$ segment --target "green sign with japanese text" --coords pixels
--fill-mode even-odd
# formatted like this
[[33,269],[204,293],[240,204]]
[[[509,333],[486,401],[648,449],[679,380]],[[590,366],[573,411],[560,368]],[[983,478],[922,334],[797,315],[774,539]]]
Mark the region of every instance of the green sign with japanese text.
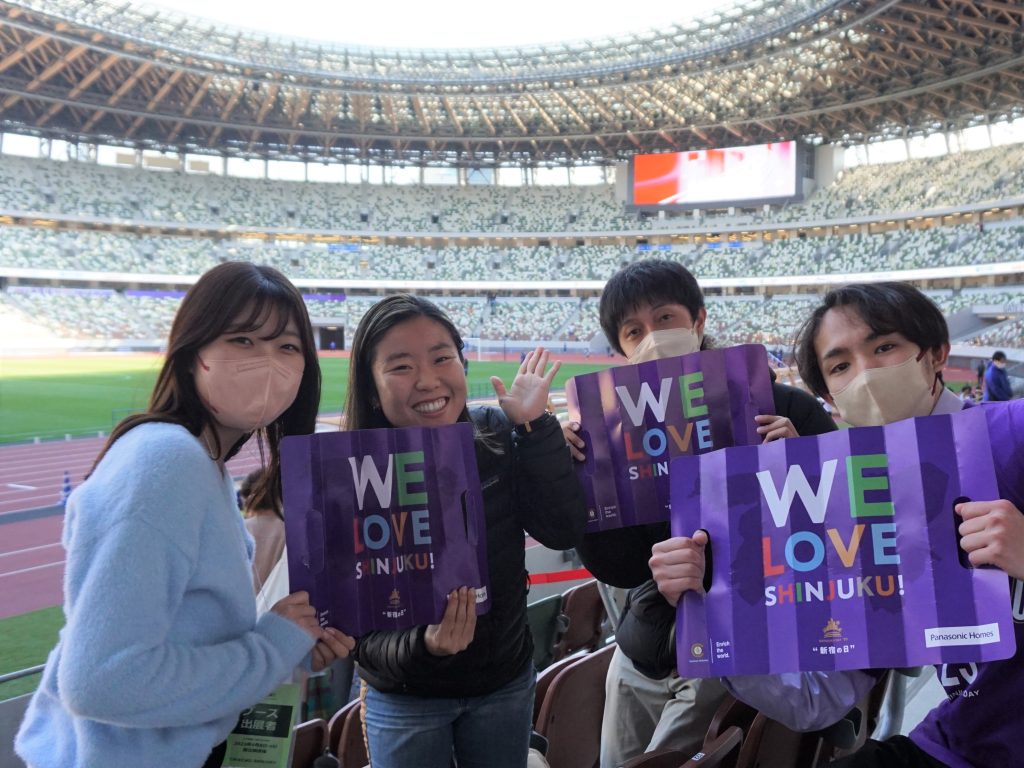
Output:
[[301,696],[300,687],[296,684],[283,684],[261,701],[241,713],[238,723],[227,739],[227,749],[222,768],[288,768],[292,736],[292,728],[300,712]]

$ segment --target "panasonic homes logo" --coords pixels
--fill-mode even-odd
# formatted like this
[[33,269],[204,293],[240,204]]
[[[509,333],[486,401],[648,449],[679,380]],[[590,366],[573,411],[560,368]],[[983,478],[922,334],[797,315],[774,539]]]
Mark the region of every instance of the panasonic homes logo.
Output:
[[928,628],[924,630],[927,648],[947,646],[971,646],[998,643],[1000,639],[999,626],[995,623],[971,626]]

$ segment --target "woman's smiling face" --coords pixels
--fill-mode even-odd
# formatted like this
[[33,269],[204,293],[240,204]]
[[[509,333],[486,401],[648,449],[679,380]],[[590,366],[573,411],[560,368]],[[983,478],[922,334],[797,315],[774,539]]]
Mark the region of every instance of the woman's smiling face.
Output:
[[452,336],[441,324],[425,316],[418,316],[394,326],[384,336],[375,348],[372,368],[379,406],[388,422],[395,427],[454,425],[467,404],[467,385],[463,364]]

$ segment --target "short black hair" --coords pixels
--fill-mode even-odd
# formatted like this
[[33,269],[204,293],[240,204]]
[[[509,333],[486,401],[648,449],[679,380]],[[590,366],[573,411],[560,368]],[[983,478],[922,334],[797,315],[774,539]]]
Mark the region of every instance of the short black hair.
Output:
[[622,320],[631,312],[645,304],[673,303],[685,306],[695,321],[700,311],[705,305],[703,293],[694,275],[680,263],[666,260],[654,259],[638,261],[621,269],[609,279],[603,290],[600,301],[600,324],[609,343],[619,353],[624,354],[618,338]]
[[815,343],[823,316],[831,309],[851,308],[875,335],[899,333],[923,350],[938,349],[949,343],[949,330],[943,314],[933,301],[913,286],[899,282],[851,284],[830,290],[798,332],[795,355],[800,375],[812,393],[823,397],[829,392],[817,359]]
[[992,358],[993,361],[1002,361],[1006,360],[1006,354],[1002,351],[997,351],[993,353]]

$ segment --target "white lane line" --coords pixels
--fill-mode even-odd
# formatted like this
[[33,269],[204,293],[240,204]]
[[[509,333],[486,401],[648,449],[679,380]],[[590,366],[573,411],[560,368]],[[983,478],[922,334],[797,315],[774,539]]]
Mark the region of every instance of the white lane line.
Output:
[[61,560],[56,562],[31,567],[8,572],[0,573],[0,578],[11,576],[57,566],[63,565],[66,560]]
[[6,483],[7,487],[12,489],[19,490],[24,490],[28,491],[37,490],[39,489],[35,486],[16,483]]
[[54,542],[54,543],[25,548],[2,553],[0,553],[0,558],[14,555],[46,549],[54,547],[62,546],[60,542]]

